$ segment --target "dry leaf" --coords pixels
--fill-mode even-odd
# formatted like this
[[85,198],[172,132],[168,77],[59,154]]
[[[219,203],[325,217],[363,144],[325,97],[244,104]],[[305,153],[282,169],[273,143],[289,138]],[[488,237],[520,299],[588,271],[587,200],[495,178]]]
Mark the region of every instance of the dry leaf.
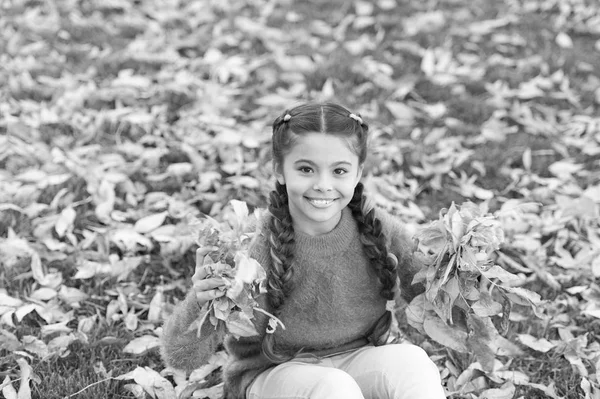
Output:
[[149,215],[140,219],[135,223],[134,230],[138,233],[144,234],[152,231],[163,225],[165,220],[168,215],[167,211],[155,214]]
[[164,305],[164,287],[157,287],[156,292],[151,301],[149,307],[147,320],[153,322],[157,322],[162,321],[162,312]]
[[565,48],[569,49],[573,47],[573,42],[570,36],[563,32],[560,32],[556,37],[555,41],[561,48]]
[[415,110],[404,104],[399,102],[391,101],[384,103],[388,109],[392,114],[394,118],[394,123],[400,126],[409,126],[413,124],[416,114]]
[[31,366],[27,362],[24,358],[16,359],[20,369],[20,383],[18,392],[17,399],[31,399],[31,393],[30,382],[33,371]]
[[479,399],[512,399],[516,391],[516,388],[512,382],[506,382],[502,387],[498,388],[489,389],[484,391],[480,394]]
[[4,395],[5,399],[18,399],[18,395],[16,390],[13,386],[11,380],[9,376],[6,376],[1,386],[2,394]]
[[135,338],[131,341],[123,348],[123,352],[128,353],[139,355],[147,352],[153,349],[158,347],[160,344],[160,340],[157,336],[145,335],[140,337]]
[[444,323],[441,319],[430,317],[426,317],[423,323],[423,327],[426,333],[437,342],[447,347],[462,353],[468,353],[469,351],[467,344],[467,333],[459,330]]
[[66,233],[71,233],[73,228],[76,216],[76,213],[74,209],[70,207],[66,207],[61,213],[59,218],[56,222],[55,227],[56,234],[60,237],[64,237]]
[[529,334],[519,334],[518,337],[519,341],[525,345],[539,352],[545,353],[552,349],[557,345],[543,338],[537,338]]
[[115,379],[124,380],[132,379],[143,388],[143,390],[153,398],[162,399],[171,399],[177,397],[174,389],[170,382],[163,377],[157,372],[147,367],[138,367],[129,373],[128,373],[115,377]]

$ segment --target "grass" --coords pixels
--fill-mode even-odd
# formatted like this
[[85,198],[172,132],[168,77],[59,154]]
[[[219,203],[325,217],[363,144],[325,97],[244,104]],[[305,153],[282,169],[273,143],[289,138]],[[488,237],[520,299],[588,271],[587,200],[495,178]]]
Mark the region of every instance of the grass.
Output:
[[[513,364],[514,368],[525,373],[531,380],[543,386],[548,387],[554,384],[556,389],[556,393],[561,397],[570,398],[580,397],[579,385],[581,381],[579,376],[573,372],[572,367],[564,357],[556,354],[545,354],[541,355],[532,353],[530,356],[516,358]],[[541,390],[523,385],[518,387],[514,397],[539,398],[548,398]]]
[[142,356],[123,356],[122,348],[134,337],[122,325],[116,324],[112,326],[101,324],[95,328],[87,343],[77,342],[70,345],[68,354],[64,357],[36,363],[33,372],[42,379],[39,384],[33,384],[32,397],[55,399],[63,399],[67,394],[71,395],[82,392],[73,396],[79,399],[110,398],[133,398],[135,395],[125,393],[124,385],[131,382],[111,379],[139,367],[147,366],[159,370],[162,362],[156,350]]

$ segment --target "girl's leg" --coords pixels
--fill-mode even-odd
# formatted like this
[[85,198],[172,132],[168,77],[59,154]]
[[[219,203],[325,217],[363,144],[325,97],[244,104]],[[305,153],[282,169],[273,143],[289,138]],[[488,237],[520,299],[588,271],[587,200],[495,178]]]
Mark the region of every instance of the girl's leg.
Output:
[[260,374],[247,391],[246,399],[364,399],[360,388],[354,380],[348,373],[328,366],[295,361],[290,361],[279,365]]
[[365,399],[444,399],[445,395],[441,382],[440,374],[436,366],[423,349],[417,346],[409,344],[394,344],[376,347],[369,346],[350,353],[334,356],[330,358],[335,366],[347,372],[359,384]]

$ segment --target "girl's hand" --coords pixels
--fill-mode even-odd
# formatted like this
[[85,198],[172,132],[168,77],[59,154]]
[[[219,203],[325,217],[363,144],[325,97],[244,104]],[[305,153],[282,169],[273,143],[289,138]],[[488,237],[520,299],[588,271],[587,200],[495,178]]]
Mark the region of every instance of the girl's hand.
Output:
[[205,265],[206,255],[216,249],[212,247],[199,248],[196,252],[196,263],[195,272],[192,277],[193,287],[198,304],[202,307],[206,302],[224,295],[226,291],[218,289],[226,284],[222,277],[210,277],[215,271],[211,264]]

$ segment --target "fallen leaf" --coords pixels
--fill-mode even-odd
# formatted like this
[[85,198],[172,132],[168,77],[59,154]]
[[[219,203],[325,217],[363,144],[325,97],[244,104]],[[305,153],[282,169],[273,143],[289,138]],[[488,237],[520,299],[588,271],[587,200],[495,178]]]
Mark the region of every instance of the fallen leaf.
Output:
[[148,233],[154,230],[163,225],[165,220],[168,215],[167,211],[155,214],[149,215],[140,219],[135,223],[134,230],[135,232],[143,234]]
[[26,360],[22,358],[16,359],[20,369],[20,384],[17,397],[19,399],[31,399],[31,390],[30,385],[31,376],[33,372],[32,367],[28,364]]
[[84,292],[78,289],[73,287],[69,287],[63,284],[60,289],[58,293],[59,298],[66,304],[70,304],[77,303],[83,301],[88,298],[88,295]]
[[556,345],[549,341],[544,338],[537,338],[531,335],[527,334],[520,334],[516,337],[518,337],[519,341],[530,348],[535,350],[539,352],[545,353],[552,349],[556,347]]
[[164,288],[159,286],[156,290],[156,292],[149,304],[148,315],[147,320],[153,322],[157,322],[162,321],[162,312],[164,305]]
[[409,126],[413,124],[416,114],[414,110],[408,106],[402,103],[393,101],[389,101],[385,103],[387,108],[392,114],[394,118],[394,123],[400,126]]
[[51,324],[45,325],[41,327],[41,331],[42,337],[55,334],[58,333],[68,333],[72,331],[72,328],[67,326],[67,324],[71,321],[69,320],[64,320],[64,321]]
[[516,385],[521,385],[529,383],[530,379],[528,375],[523,372],[516,370],[494,370],[493,375],[498,377],[505,381],[509,381]]
[[567,160],[559,161],[555,162],[548,167],[549,171],[556,176],[560,178],[570,178],[574,174],[578,172],[583,169],[583,165],[572,163],[574,162]]
[[503,385],[499,388],[494,388],[485,390],[480,394],[479,399],[512,399],[516,391],[516,388],[513,383],[509,381]]
[[55,231],[59,237],[64,237],[67,232],[71,232],[73,228],[76,217],[76,211],[71,207],[66,207],[61,213],[55,225]]
[[30,297],[36,300],[47,301],[57,296],[57,292],[55,289],[47,287],[43,287],[38,289],[31,293]]
[[137,315],[131,310],[126,314],[124,319],[124,323],[126,327],[129,331],[134,331],[137,329],[139,321]]
[[557,35],[555,40],[559,47],[569,49],[573,47],[573,42],[570,36],[567,34],[563,32],[559,32]]
[[58,287],[63,281],[62,274],[59,272],[53,272],[45,273],[43,268],[41,259],[39,255],[36,251],[32,251],[31,256],[31,270],[32,270],[34,279],[42,285],[47,287],[54,288]]
[[7,268],[15,267],[20,262],[31,257],[33,250],[26,240],[18,237],[13,233],[6,239],[0,239],[0,265]]
[[147,352],[160,346],[160,340],[157,336],[145,335],[144,336],[138,337],[129,342],[123,349],[123,352],[128,353],[139,355]]
[[10,377],[7,375],[4,380],[1,386],[2,392],[3,396],[4,395],[5,399],[18,399],[18,395],[16,390],[13,386]]
[[173,387],[170,382],[163,377],[157,372],[146,366],[147,367],[139,367],[128,373],[115,377],[115,379],[124,380],[132,379],[144,389],[144,391],[154,398],[161,399],[171,399],[177,396]]
[[103,275],[110,274],[112,270],[111,266],[107,263],[102,263],[86,260],[82,260],[80,264],[77,268],[77,273],[72,277],[75,279],[89,279],[97,275]]
[[39,358],[44,359],[49,356],[50,352],[46,343],[43,341],[33,336],[24,336],[21,340],[23,349],[38,356]]

